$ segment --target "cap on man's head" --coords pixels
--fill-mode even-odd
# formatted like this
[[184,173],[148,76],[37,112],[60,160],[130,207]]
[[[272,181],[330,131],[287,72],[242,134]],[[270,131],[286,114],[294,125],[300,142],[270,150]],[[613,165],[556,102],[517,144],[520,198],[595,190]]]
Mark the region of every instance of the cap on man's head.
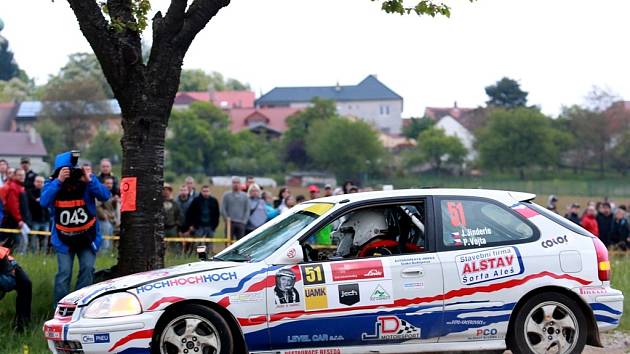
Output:
[[30,161],[29,157],[22,157],[20,161],[20,163],[30,163]]
[[333,188],[332,187],[330,184],[326,184],[324,187],[324,189],[328,190]]
[[311,185],[308,187],[308,191],[311,193],[316,193],[320,191],[320,189],[315,185]]

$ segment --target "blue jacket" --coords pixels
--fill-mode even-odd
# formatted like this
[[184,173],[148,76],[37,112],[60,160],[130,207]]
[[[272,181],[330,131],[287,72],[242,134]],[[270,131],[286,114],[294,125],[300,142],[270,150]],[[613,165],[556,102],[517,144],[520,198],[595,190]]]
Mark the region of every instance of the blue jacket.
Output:
[[[52,243],[56,251],[62,253],[67,254],[69,249],[64,243],[59,240],[55,226],[55,222],[54,217],[55,213],[54,202],[59,191],[60,191],[62,184],[56,177],[46,183],[43,188],[40,198],[40,206],[49,208],[52,216],[52,220],[51,235]],[[92,175],[84,194],[85,205],[91,214],[96,215],[96,206],[95,199],[105,202],[111,198],[111,192],[102,184],[101,184],[96,176]],[[71,152],[66,152],[56,156],[55,162],[55,172],[64,167],[74,168],[71,162]],[[96,253],[100,247],[102,240],[98,220],[96,220],[95,228],[96,236],[91,246],[94,253]]]

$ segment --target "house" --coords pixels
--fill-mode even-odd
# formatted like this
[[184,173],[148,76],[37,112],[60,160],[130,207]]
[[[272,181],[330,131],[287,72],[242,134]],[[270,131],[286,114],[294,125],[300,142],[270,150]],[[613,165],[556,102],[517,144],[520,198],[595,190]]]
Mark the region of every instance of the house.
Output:
[[219,91],[209,90],[211,91],[179,92],[176,95],[173,107],[175,109],[185,109],[193,102],[197,101],[206,102],[211,102],[216,106],[223,109],[244,108],[254,108],[255,93],[251,91]]
[[387,149],[394,152],[398,152],[402,150],[407,148],[411,148],[416,146],[416,141],[412,139],[409,139],[403,136],[395,136],[388,134],[384,133],[380,133],[378,137],[383,146]]
[[323,186],[327,184],[332,186],[336,186],[336,178],[332,175],[326,173],[305,171],[297,171],[289,173],[285,177],[285,184],[290,187],[305,187],[311,185],[316,185]]
[[230,128],[231,132],[236,133],[241,131],[247,129],[255,133],[264,133],[271,137],[278,137],[284,133],[288,128],[287,119],[302,109],[287,107],[275,107],[273,108],[235,108],[231,109],[227,112],[230,117]]
[[256,107],[265,108],[283,107],[298,108],[305,108],[310,106],[314,98],[328,99],[336,102],[337,110],[340,115],[357,117],[371,124],[381,131],[390,134],[400,134],[402,125],[403,98],[378,80],[376,76],[370,75],[356,85],[344,86],[339,85],[319,87],[277,87],[263,95],[256,101]]
[[16,167],[20,165],[20,159],[23,157],[30,157],[31,167],[35,172],[48,174],[50,167],[43,159],[48,154],[40,135],[31,129],[29,132],[0,132],[0,141],[3,141],[0,145],[0,158],[7,160],[10,166]]
[[476,152],[474,148],[474,132],[484,125],[486,117],[483,108],[459,108],[456,101],[452,107],[426,107],[425,112],[425,116],[432,119],[436,122],[436,127],[443,129],[448,136],[453,136],[459,139],[469,152],[466,159],[470,161],[476,159]]
[[17,131],[26,132],[33,128],[38,118],[44,114],[45,104],[50,104],[56,110],[60,112],[67,110],[68,114],[74,114],[81,111],[84,116],[90,118],[89,122],[91,133],[96,134],[100,129],[110,133],[122,131],[121,120],[121,110],[117,100],[112,99],[95,102],[63,102],[25,101],[20,103],[15,118],[15,126]]

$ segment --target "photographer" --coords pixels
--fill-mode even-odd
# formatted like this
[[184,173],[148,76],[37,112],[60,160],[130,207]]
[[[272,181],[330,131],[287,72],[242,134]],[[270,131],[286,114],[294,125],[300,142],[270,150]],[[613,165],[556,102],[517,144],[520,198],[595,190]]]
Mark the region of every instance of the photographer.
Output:
[[77,168],[79,151],[70,151],[56,156],[55,163],[55,170],[48,183],[44,186],[40,199],[40,205],[50,208],[53,221],[52,233],[52,243],[57,255],[58,263],[58,271],[55,277],[54,296],[55,304],[70,292],[70,288],[74,258],[78,257],[80,267],[76,287],[78,289],[92,284],[96,254],[101,244],[102,240],[96,215],[95,199],[105,202],[111,197],[110,191],[93,175],[87,169]]

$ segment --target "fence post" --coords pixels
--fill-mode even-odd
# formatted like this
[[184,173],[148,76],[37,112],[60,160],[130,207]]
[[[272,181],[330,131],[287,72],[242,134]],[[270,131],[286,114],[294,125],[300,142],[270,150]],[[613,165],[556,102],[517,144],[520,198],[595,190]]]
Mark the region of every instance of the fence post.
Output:
[[232,238],[231,237],[231,218],[227,217],[229,218],[226,218],[226,237],[228,241],[227,241],[225,246],[227,247],[230,245],[231,245]]

